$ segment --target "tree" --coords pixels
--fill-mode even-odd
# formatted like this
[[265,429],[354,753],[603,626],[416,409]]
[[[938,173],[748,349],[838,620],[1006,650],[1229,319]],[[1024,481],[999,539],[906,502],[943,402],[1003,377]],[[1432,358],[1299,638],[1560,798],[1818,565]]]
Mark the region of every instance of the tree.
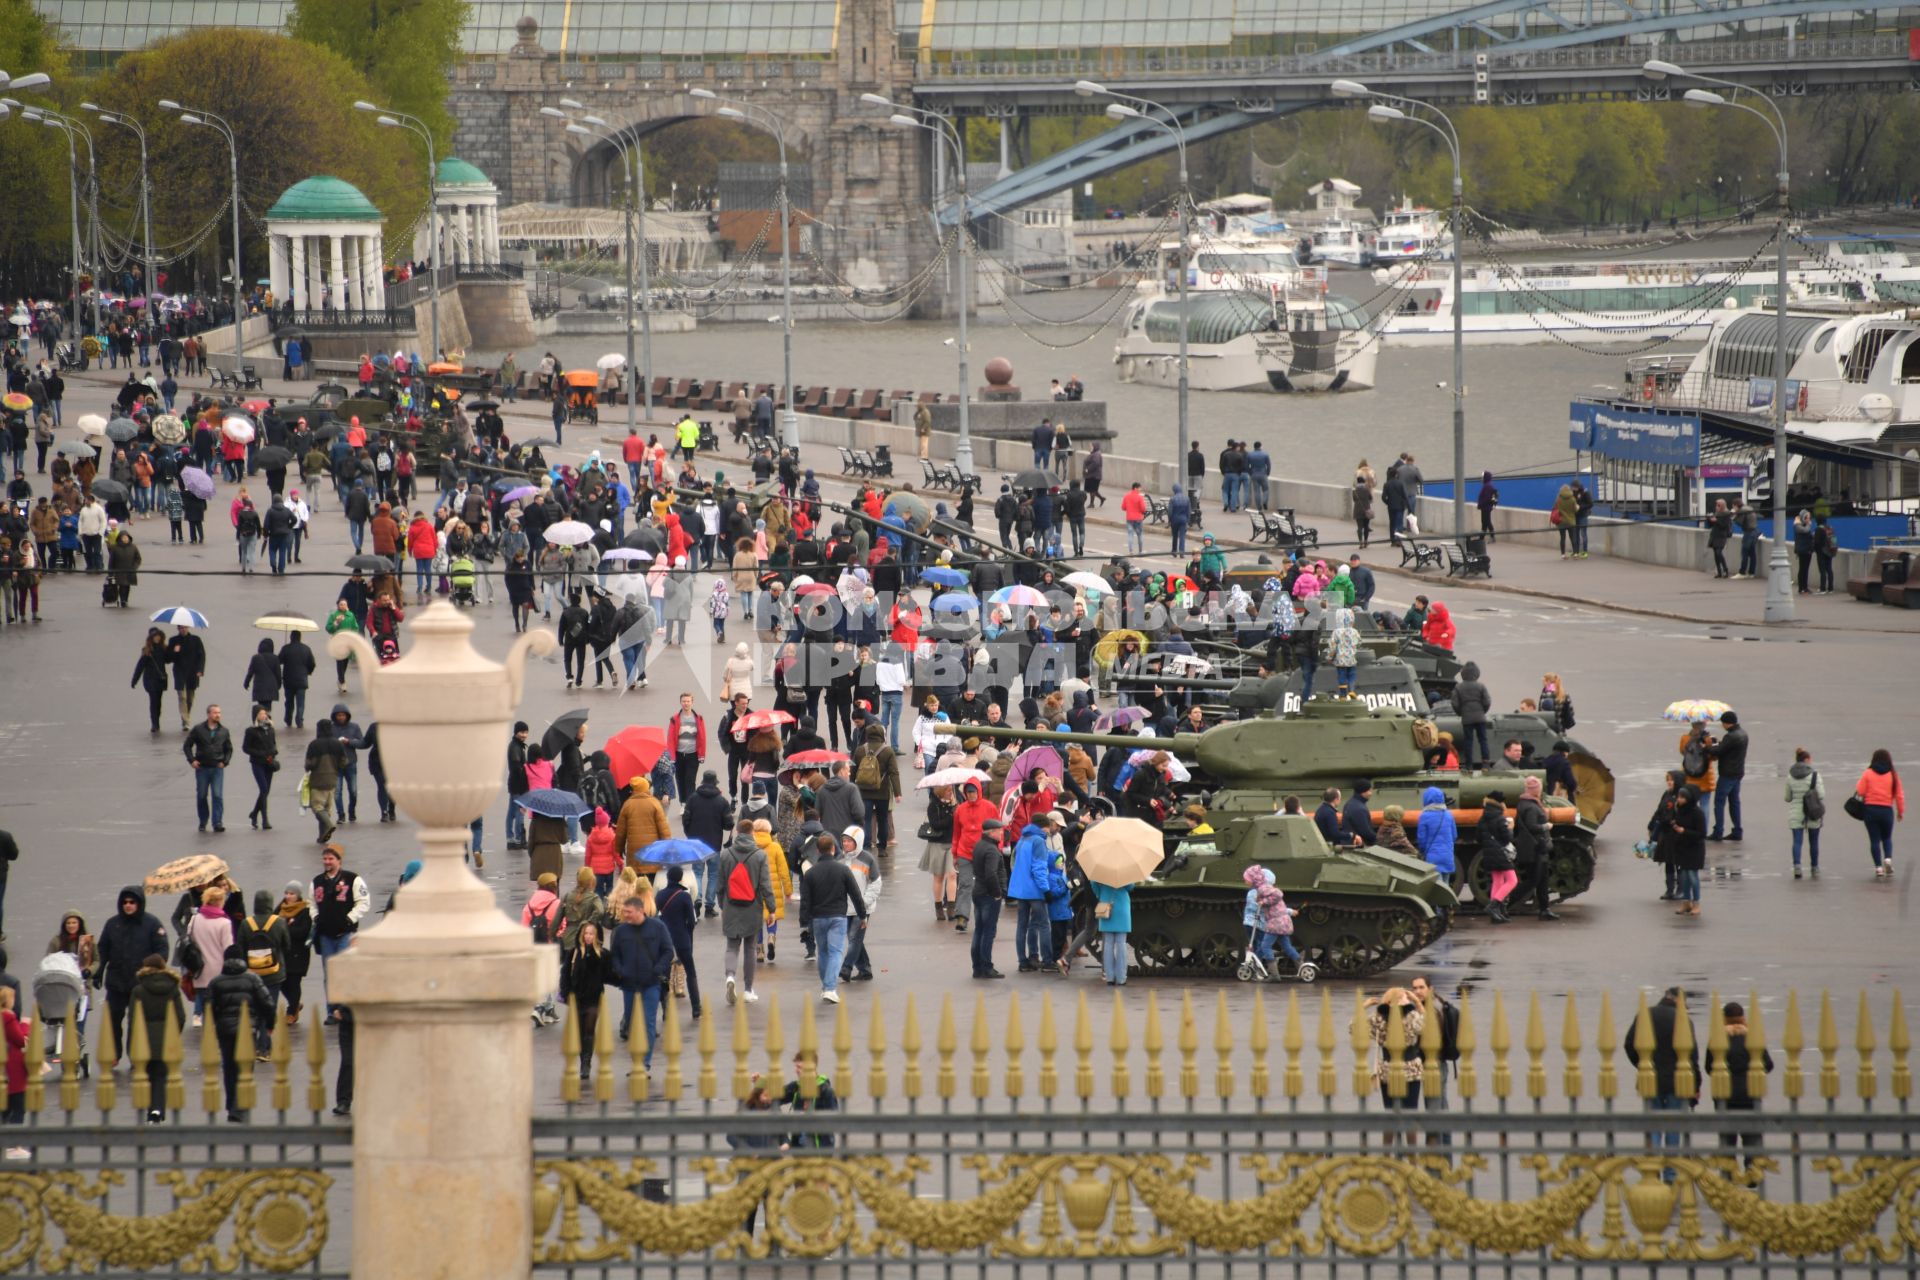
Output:
[[440,155],[449,155],[454,123],[445,106],[450,72],[461,55],[462,32],[470,15],[466,0],[295,0],[288,21],[288,32],[297,39],[333,51],[364,76],[372,87],[371,100],[422,118],[432,132]]
[[[68,198],[68,154],[66,142],[57,132],[14,115],[0,122],[0,190],[9,194],[0,204],[0,295],[13,300],[25,296],[66,296],[68,289],[64,274],[69,261],[70,209]],[[0,65],[16,79],[41,71],[54,78],[49,90],[58,91],[67,79],[67,62],[49,25],[39,16],[30,0],[0,0]],[[38,91],[24,96],[45,101]]]

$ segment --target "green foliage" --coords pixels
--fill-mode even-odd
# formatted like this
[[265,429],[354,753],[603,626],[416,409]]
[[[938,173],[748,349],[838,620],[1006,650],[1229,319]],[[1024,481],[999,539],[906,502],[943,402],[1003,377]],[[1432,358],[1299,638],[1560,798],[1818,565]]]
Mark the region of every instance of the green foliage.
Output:
[[[684,120],[646,135],[643,142],[648,200],[664,200],[677,190],[681,208],[689,207],[692,201],[714,190],[721,162],[775,163],[778,159],[778,142],[768,131],[727,119],[705,117]],[[825,194],[824,174],[816,177],[816,200]],[[790,155],[790,167],[806,163],[804,154]]]
[[448,155],[454,124],[445,107],[450,72],[461,53],[461,33],[470,13],[466,0],[294,0],[287,27],[293,37],[336,53],[366,78],[372,88],[371,101],[415,115],[427,123],[441,155]]
[[[9,194],[0,201],[0,280],[6,281],[5,296],[13,299],[27,293],[56,294],[65,292],[65,280],[54,272],[67,266],[70,235],[70,208],[68,198],[68,151],[65,139],[56,131],[20,118],[17,113],[0,122],[0,190]],[[56,43],[55,34],[28,0],[0,0],[0,67],[16,78],[42,71],[54,78],[49,90],[57,92],[67,78],[67,59]],[[21,101],[54,102],[44,91],[22,91]]]

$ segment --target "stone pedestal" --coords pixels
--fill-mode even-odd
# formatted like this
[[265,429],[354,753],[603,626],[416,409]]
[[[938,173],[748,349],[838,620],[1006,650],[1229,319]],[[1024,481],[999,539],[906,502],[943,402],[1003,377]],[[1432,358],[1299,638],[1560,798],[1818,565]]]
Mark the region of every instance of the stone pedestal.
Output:
[[436,602],[409,624],[414,645],[401,660],[383,669],[363,638],[343,632],[328,647],[337,658],[357,654],[387,763],[389,789],[399,809],[422,824],[423,869],[396,897],[395,908],[331,965],[331,995],[353,1011],[356,1050],[352,1272],[424,1280],[517,1280],[530,1272],[532,1047],[528,1008],[555,985],[557,957],[495,906],[492,894],[464,865],[469,822],[486,809],[501,785],[499,762],[519,699],[527,652],[552,652],[552,633],[534,631],[516,643],[504,668],[481,657],[468,643],[473,623],[444,602]]

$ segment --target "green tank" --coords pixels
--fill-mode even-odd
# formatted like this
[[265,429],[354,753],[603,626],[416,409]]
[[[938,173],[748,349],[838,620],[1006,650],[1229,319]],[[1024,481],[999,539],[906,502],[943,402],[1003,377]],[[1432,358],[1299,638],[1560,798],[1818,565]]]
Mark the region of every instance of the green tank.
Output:
[[1250,866],[1265,867],[1297,912],[1293,941],[1304,962],[1296,977],[1310,981],[1314,972],[1352,979],[1386,971],[1446,933],[1458,901],[1446,881],[1424,862],[1380,847],[1332,849],[1309,816],[1238,814],[1211,834],[1180,838],[1152,881],[1132,890],[1133,971],[1149,975],[1184,974],[1228,977],[1239,970],[1251,938],[1243,919]]
[[[1371,708],[1360,699],[1313,698],[1285,718],[1266,711],[1251,718],[1219,723],[1202,733],[1153,738],[968,725],[967,736],[1165,750],[1193,767],[1193,779],[1178,790],[1200,799],[1214,828],[1237,818],[1276,813],[1290,795],[1311,811],[1325,787],[1338,787],[1345,795],[1359,778],[1372,780],[1375,821],[1386,806],[1398,804],[1411,816],[1420,811],[1425,790],[1439,788],[1461,831],[1455,859],[1477,902],[1484,902],[1491,874],[1481,871],[1473,826],[1490,792],[1500,791],[1510,806],[1517,801],[1526,776],[1542,776],[1540,770],[1461,772],[1425,770],[1423,747],[1415,740],[1417,718],[1389,705]],[[1562,798],[1545,799],[1553,840],[1547,866],[1551,896],[1562,901],[1586,891],[1594,877],[1597,826]],[[1171,846],[1187,832],[1185,823],[1175,819],[1164,826]],[[1516,895],[1531,888],[1525,880]]]

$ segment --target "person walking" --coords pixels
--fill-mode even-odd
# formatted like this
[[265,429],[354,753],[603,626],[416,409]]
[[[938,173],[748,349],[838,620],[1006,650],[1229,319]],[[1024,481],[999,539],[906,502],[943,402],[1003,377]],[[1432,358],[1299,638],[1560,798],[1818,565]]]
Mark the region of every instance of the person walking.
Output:
[[116,591],[118,607],[128,608],[131,593],[138,580],[138,570],[142,562],[142,556],[129,530],[121,529],[110,539],[107,552],[108,573]]
[[94,988],[105,990],[109,1013],[109,1030],[114,1037],[111,1045],[103,1038],[99,1047],[102,1058],[113,1050],[115,1058],[126,1059],[131,1048],[129,1010],[142,966],[153,956],[164,969],[167,942],[164,924],[146,910],[147,899],[143,888],[136,884],[123,887],[118,894],[114,915],[102,927],[95,945],[96,963],[89,977]]
[[[1647,1011],[1653,1039],[1651,1064],[1654,1076],[1654,1094],[1644,1102],[1649,1112],[1680,1112],[1696,1106],[1701,1075],[1697,1036],[1689,1035],[1687,1090],[1682,1093],[1677,1044],[1677,1026],[1685,1015],[1679,1005],[1685,993],[1677,986],[1668,988],[1660,1000]],[[1637,1068],[1641,1064],[1637,1019],[1630,1019],[1624,1039],[1624,1051],[1629,1062]],[[1682,1142],[1681,1134],[1668,1132],[1649,1135],[1653,1146],[1678,1148]],[[1674,1173],[1669,1170],[1662,1173],[1663,1180],[1672,1183]]]
[[244,1052],[260,1057],[255,1044],[241,1045],[238,1039],[241,1010],[249,1010],[255,1035],[260,1027],[269,1026],[273,1011],[273,1000],[261,976],[250,970],[248,953],[241,945],[230,943],[221,956],[218,971],[206,988],[207,1002],[211,1005],[216,1039],[220,1055],[227,1119],[233,1123],[244,1123],[247,1118],[239,1103],[239,1055]]
[[[1744,838],[1740,795],[1749,744],[1747,732],[1740,724],[1736,713],[1730,708],[1719,717],[1723,728],[1722,735],[1707,748],[1709,757],[1716,763],[1717,782],[1714,788],[1712,832],[1705,839],[1714,842],[1725,840],[1738,843]],[[1725,824],[1730,810],[1732,822],[1730,833]]]
[[649,1072],[657,1034],[659,1008],[671,978],[674,950],[670,932],[658,916],[650,882],[641,881],[638,892],[622,905],[622,922],[614,931],[610,952],[611,971],[624,999],[622,1018],[617,1037],[624,1043],[629,1037],[635,996],[639,997],[647,1033],[647,1048],[643,1061],[642,1071]]
[[252,912],[236,927],[237,941],[244,952],[248,970],[260,979],[267,989],[269,1000],[264,1016],[256,1013],[253,1020],[256,1059],[270,1060],[272,1021],[286,977],[290,947],[288,922],[278,913],[271,891],[263,889],[256,891],[252,900]]
[[133,671],[130,687],[142,687],[147,697],[151,734],[159,734],[162,697],[167,690],[169,665],[166,638],[159,628],[150,626]]
[[255,711],[266,709],[271,719],[271,710],[279,698],[281,690],[280,666],[271,639],[262,639],[250,659],[242,684],[251,693]]
[[[1748,1042],[1749,1031],[1745,1009],[1739,1002],[1727,1002],[1722,1009],[1727,1045],[1722,1059],[1728,1074],[1728,1097],[1712,1099],[1715,1112],[1756,1112],[1760,1107],[1749,1087],[1749,1074],[1753,1066],[1753,1051]],[[1721,1132],[1720,1144],[1724,1149],[1742,1148],[1743,1162],[1750,1170],[1754,1154],[1761,1147],[1761,1135],[1757,1130],[1743,1133]],[[1760,1066],[1763,1074],[1772,1072],[1774,1064],[1769,1052],[1763,1046],[1760,1050]]]
[[1121,509],[1126,526],[1127,550],[1130,554],[1144,555],[1144,529],[1148,511],[1148,505],[1145,494],[1141,490],[1140,485],[1137,481],[1131,484],[1127,492],[1122,496]]
[[[328,844],[322,852],[322,872],[312,879],[311,907],[313,948],[322,960],[324,1000],[327,992],[327,970],[331,958],[344,952],[350,945],[361,921],[370,909],[371,896],[365,880],[343,866],[343,852],[338,845]],[[329,1001],[328,1023],[337,1024],[340,1017]]]
[[286,1006],[286,1020],[289,1026],[297,1025],[302,1004],[302,984],[309,970],[312,947],[312,917],[310,904],[305,897],[306,887],[298,880],[289,882],[284,886],[282,899],[275,906],[275,913],[286,927],[286,947],[282,976],[278,991]]
[[[255,706],[253,720],[243,735],[242,752],[248,759],[257,790],[256,800],[249,813],[250,827],[271,831],[268,809],[268,801],[273,775],[279,768],[277,742],[271,708],[266,706]],[[271,641],[262,642],[270,647]]]
[[[601,926],[597,919],[583,919],[578,924],[573,947],[562,949],[561,970],[562,985],[579,1026],[580,1061],[579,1078],[584,1082],[590,1078],[593,1068],[594,1042],[606,988],[612,976],[608,950],[602,945]],[[569,931],[575,923],[569,918]]]
[[713,860],[713,874],[721,888],[721,929],[725,944],[725,996],[730,1005],[743,998],[750,1004],[759,1000],[753,984],[765,918],[774,908],[772,880],[768,857],[753,838],[753,819],[742,817],[736,822],[733,840]]
[[[1476,505],[1480,519],[1480,531],[1490,543],[1496,540],[1496,533],[1493,522],[1493,512],[1498,507],[1500,500],[1499,492],[1494,483],[1494,475],[1489,469],[1483,472],[1481,485],[1476,498]],[[1365,545],[1364,539],[1360,545]]]
[[227,888],[217,883],[206,888],[200,895],[200,904],[187,918],[180,950],[176,958],[185,971],[182,977],[192,984],[194,997],[193,1026],[200,1027],[212,982],[222,971],[226,952],[235,940],[235,922],[226,909]]
[[189,730],[195,696],[200,683],[205,676],[206,658],[204,643],[187,627],[183,625],[176,628],[176,634],[167,641],[166,652],[176,693],[183,734]]
[[316,723],[314,736],[307,746],[304,759],[308,793],[307,805],[317,822],[316,843],[324,844],[331,839],[336,828],[334,801],[341,776],[346,766],[346,748],[335,735],[331,719]]
[[676,961],[681,970],[692,1019],[698,1020],[703,1013],[693,949],[693,934],[699,917],[693,894],[684,885],[685,869],[677,865],[666,868],[666,886],[658,895],[656,901],[660,916],[671,938]]
[[1350,490],[1351,511],[1355,525],[1357,546],[1362,549],[1368,546],[1374,507],[1374,497],[1371,487],[1362,479],[1356,478]]
[[[129,1015],[126,1026],[131,1027],[131,1017],[138,1017],[145,1023],[150,1055],[144,1064],[131,1061],[131,1039],[122,1044],[120,1056],[128,1058],[131,1070],[140,1070],[143,1065],[148,1075],[150,1098],[145,1118],[151,1125],[164,1120],[168,1068],[163,1056],[169,1022],[176,1031],[185,1029],[186,1016],[180,978],[167,967],[164,955],[157,949],[139,960],[121,1003]],[[116,1026],[123,1015],[116,1011]]]
[[863,889],[851,868],[839,857],[839,840],[825,833],[816,838],[813,861],[801,877],[800,921],[802,928],[812,932],[823,1001],[837,1004],[841,967],[846,955],[850,913],[858,918],[856,928],[865,929],[869,920]]
[[224,807],[223,788],[224,770],[231,761],[233,748],[230,732],[221,722],[221,710],[218,704],[209,704],[205,721],[190,730],[183,744],[183,754],[194,771],[196,808],[199,832],[205,833],[210,820],[215,832],[224,832]]
[[1893,877],[1893,836],[1896,822],[1904,820],[1905,799],[1902,783],[1893,765],[1890,751],[1881,747],[1873,752],[1868,768],[1863,772],[1853,791],[1862,808],[1861,819],[1866,827],[1876,877]]
[[855,750],[850,765],[865,809],[863,821],[867,845],[877,856],[895,845],[891,810],[902,794],[898,756],[887,742],[885,730],[877,719],[867,722],[863,744]]
[[1817,770],[1813,765],[1811,751],[1803,747],[1795,749],[1795,762],[1789,769],[1784,791],[1792,849],[1793,878],[1802,879],[1802,845],[1806,844],[1811,875],[1817,879],[1819,874],[1819,844],[1826,808],[1826,792]]
[[1704,869],[1706,817],[1700,804],[1700,791],[1690,783],[1682,787],[1672,814],[1671,826],[1673,836],[1670,853],[1676,868],[1678,900],[1682,903],[1675,913],[1697,918],[1700,914],[1700,873]]
[[277,657],[281,691],[284,701],[284,727],[303,728],[307,692],[317,664],[312,648],[305,643],[298,632],[291,632],[287,642],[279,649]]

